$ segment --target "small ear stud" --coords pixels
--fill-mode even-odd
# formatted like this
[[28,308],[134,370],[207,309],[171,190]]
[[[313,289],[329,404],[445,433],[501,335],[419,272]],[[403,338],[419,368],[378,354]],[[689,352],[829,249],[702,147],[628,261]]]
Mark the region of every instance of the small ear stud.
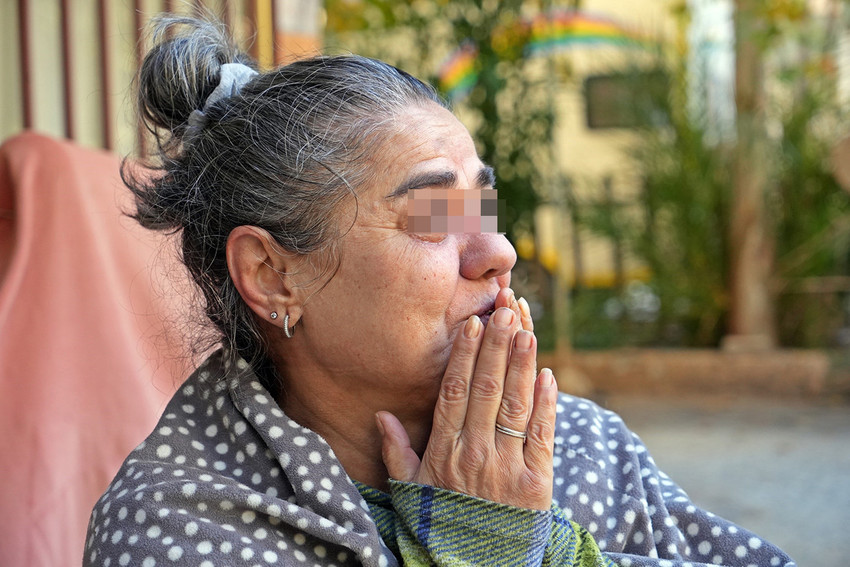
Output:
[[270,314],[270,318],[273,320],[277,319],[278,318],[278,314],[276,311],[272,311]]

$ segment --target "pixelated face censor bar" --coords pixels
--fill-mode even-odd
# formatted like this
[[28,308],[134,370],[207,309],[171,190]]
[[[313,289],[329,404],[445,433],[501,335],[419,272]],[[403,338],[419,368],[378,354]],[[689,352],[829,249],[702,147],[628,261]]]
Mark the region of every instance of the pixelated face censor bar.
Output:
[[419,234],[468,234],[491,233],[504,234],[505,228],[503,224],[505,201],[497,198],[497,189],[467,189],[421,188],[408,191],[408,232]]

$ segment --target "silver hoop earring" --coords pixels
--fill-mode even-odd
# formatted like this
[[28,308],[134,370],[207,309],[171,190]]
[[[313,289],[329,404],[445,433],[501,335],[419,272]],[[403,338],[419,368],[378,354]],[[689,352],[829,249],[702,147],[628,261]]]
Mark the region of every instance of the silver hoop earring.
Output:
[[286,337],[288,338],[292,338],[293,337],[293,333],[289,326],[289,319],[290,317],[288,313],[284,315],[284,319],[283,323],[284,323],[283,329]]

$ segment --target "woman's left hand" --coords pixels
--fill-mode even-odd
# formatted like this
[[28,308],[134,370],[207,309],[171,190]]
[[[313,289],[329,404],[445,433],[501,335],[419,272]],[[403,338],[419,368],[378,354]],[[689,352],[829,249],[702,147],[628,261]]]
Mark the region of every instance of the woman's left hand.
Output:
[[[435,408],[431,435],[421,459],[413,450],[404,427],[392,414],[381,412],[376,416],[383,438],[383,459],[391,478],[435,486],[518,507],[545,510],[550,509],[552,496],[554,427],[557,390],[551,371],[536,372],[536,340],[531,332],[533,324],[525,302],[521,308],[510,289],[502,289],[496,299],[496,307],[514,313],[513,324],[506,328],[497,328],[492,320],[476,337],[469,337],[462,329],[456,339]],[[530,340],[527,348],[517,348],[519,334]],[[510,435],[511,431],[528,433],[526,440]],[[481,323],[472,319],[465,329],[469,329]],[[509,432],[497,431],[497,424]]]

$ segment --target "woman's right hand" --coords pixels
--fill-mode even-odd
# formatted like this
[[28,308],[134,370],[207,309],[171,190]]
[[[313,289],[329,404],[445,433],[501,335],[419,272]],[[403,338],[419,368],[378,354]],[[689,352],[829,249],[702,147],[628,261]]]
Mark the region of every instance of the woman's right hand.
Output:
[[[533,334],[533,324],[525,302],[517,302],[512,291],[506,288],[497,294],[496,309],[485,330],[476,316],[471,317],[456,338],[435,408],[431,436],[421,460],[412,449],[406,432],[397,418],[386,412],[379,412],[377,419],[383,438],[383,458],[391,478],[443,488],[501,503],[524,508],[547,510],[552,506],[554,426],[556,411],[557,386],[550,370],[536,371],[536,339]],[[516,432],[527,432],[527,440],[496,430],[496,424]]]

